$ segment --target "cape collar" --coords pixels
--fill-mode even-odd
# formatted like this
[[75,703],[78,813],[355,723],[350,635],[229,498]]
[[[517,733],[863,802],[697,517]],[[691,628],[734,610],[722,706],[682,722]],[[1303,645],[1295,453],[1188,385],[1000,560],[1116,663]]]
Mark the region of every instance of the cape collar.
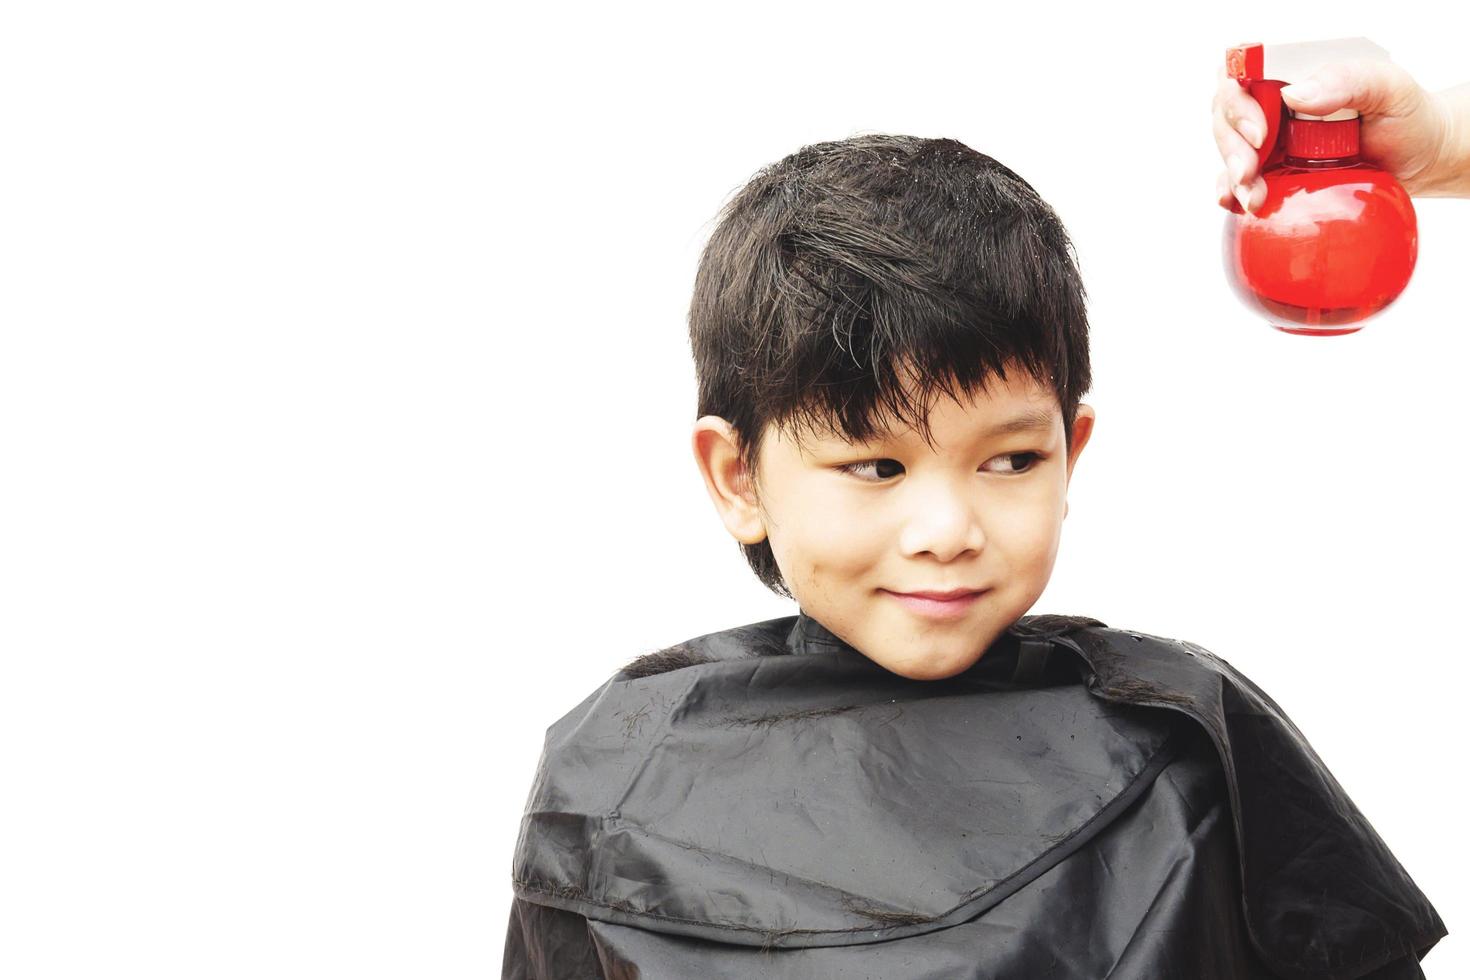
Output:
[[[1015,646],[1028,639],[1045,640],[1087,626],[1106,626],[1101,621],[1085,616],[1050,614],[1024,615],[1008,626],[996,640],[996,645]],[[789,651],[796,654],[810,653],[860,652],[803,610],[799,609],[785,642]]]
[[853,647],[803,610],[799,610],[795,621],[786,639],[786,646],[793,654],[857,652]]
[[[984,676],[1005,678],[1015,681],[1033,681],[1046,675],[1052,638],[1084,626],[1104,626],[1101,622],[1090,617],[1044,614],[1021,617],[1000,634],[975,665],[961,675],[971,677]],[[785,639],[785,649],[792,654],[836,654],[864,656],[861,652],[800,608]]]

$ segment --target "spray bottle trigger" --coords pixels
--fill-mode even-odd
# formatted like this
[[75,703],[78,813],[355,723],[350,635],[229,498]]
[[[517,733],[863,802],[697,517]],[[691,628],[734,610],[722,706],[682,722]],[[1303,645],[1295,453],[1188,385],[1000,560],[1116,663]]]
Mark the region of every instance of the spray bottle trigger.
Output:
[[1266,133],[1258,150],[1257,175],[1264,174],[1267,168],[1280,160],[1284,152],[1282,145],[1283,119],[1286,110],[1279,91],[1288,83],[1272,80],[1252,80],[1245,85],[1249,94],[1261,106],[1266,122]]

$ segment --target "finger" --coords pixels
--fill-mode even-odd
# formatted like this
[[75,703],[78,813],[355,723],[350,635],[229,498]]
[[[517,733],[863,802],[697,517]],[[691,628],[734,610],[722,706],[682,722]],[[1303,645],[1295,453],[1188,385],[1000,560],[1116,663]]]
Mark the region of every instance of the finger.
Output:
[[1237,185],[1250,182],[1256,175],[1259,160],[1257,150],[1248,143],[1242,135],[1221,116],[1217,115],[1214,120],[1214,136],[1232,183]]
[[1211,103],[1212,114],[1218,114],[1235,96],[1243,91],[1239,83],[1227,74],[1222,64],[1217,73],[1216,84]]
[[1225,117],[1232,127],[1243,136],[1253,149],[1259,149],[1264,142],[1267,130],[1265,115],[1259,103],[1239,87],[1223,107]]
[[[1257,180],[1238,196],[1227,172],[1222,171],[1217,177],[1216,183],[1217,195],[1217,203],[1223,208],[1237,214],[1247,211],[1253,211],[1261,206],[1265,197],[1264,182]],[[1242,203],[1242,197],[1248,203],[1249,207]]]
[[1422,93],[1418,85],[1403,68],[1392,62],[1373,59],[1359,59],[1327,65],[1303,80],[1280,89],[1283,101],[1292,110],[1312,115],[1325,115],[1343,108],[1352,108],[1361,114],[1384,115],[1406,115],[1415,108]]
[[[1232,78],[1226,77],[1221,82],[1212,101],[1212,111],[1218,117],[1222,117],[1227,124],[1241,134],[1253,148],[1259,148],[1265,138],[1266,122],[1263,110],[1253,97]],[[1227,147],[1221,146],[1222,157],[1229,151]]]
[[1216,183],[1217,193],[1217,203],[1223,208],[1233,211],[1233,206],[1238,202],[1233,192],[1229,176],[1226,171],[1221,171],[1217,177]]
[[1238,83],[1228,76],[1223,65],[1217,67],[1215,82],[1215,89],[1211,104],[1212,112],[1217,111],[1221,102],[1228,94],[1228,86],[1234,85],[1238,87]]

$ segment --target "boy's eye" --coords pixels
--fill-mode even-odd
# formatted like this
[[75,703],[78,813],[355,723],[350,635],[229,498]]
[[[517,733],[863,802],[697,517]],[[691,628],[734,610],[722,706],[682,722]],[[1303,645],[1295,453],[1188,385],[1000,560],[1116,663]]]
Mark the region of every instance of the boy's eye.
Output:
[[[864,479],[864,482],[877,482],[902,472],[902,465],[895,460],[886,458],[845,464],[835,467],[841,472],[857,476],[871,466],[876,468],[873,473],[877,480]],[[1037,463],[1046,458],[1043,454],[1036,452],[1018,452],[998,455],[989,462],[1006,461],[1009,467],[991,471],[1005,474],[1022,474],[1032,471]],[[1021,465],[1016,462],[1017,458],[1026,460]]]
[[[840,465],[835,467],[841,472],[858,475],[859,471],[867,467],[887,467],[902,472],[902,466],[897,461],[890,459],[877,459]],[[874,475],[880,480],[897,474],[891,471],[886,474],[875,471]],[[866,479],[865,482],[875,482]]]

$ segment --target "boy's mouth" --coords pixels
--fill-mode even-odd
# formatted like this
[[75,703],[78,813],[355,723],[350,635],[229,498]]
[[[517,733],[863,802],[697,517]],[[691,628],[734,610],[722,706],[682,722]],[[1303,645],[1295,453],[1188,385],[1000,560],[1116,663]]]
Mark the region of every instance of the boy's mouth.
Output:
[[919,591],[895,592],[892,594],[939,600],[949,600],[975,594],[985,590],[974,588],[959,588],[946,591],[923,590]]
[[988,590],[959,589],[946,592],[927,592],[905,593],[883,590],[910,611],[932,619],[954,619],[963,616],[979,597],[987,593]]

